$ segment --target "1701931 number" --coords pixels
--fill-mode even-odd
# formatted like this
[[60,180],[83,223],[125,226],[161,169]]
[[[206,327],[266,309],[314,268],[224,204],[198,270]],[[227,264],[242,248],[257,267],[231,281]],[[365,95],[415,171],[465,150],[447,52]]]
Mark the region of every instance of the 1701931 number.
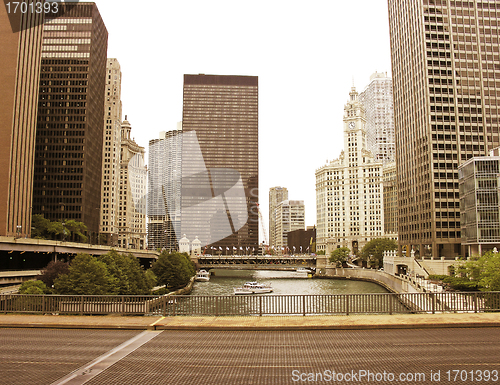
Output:
[[20,14],[33,13],[57,13],[59,9],[59,4],[56,2],[8,2],[6,4],[8,13],[11,14],[22,13]]
[[448,381],[453,382],[497,382],[499,379],[498,370],[462,370],[449,370],[444,373],[447,375]]

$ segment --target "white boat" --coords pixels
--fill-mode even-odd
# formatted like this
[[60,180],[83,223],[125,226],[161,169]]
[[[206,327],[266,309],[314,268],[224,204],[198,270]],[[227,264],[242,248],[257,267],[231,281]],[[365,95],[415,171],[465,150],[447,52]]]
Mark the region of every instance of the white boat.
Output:
[[305,268],[301,267],[297,269],[296,268],[295,274],[296,276],[301,277],[308,278],[311,273],[311,271]]
[[236,295],[251,294],[256,294],[269,293],[273,291],[273,288],[269,285],[259,283],[255,282],[247,282],[241,287],[234,288],[234,294]]
[[195,281],[202,281],[206,282],[210,280],[210,273],[205,270],[200,270],[196,275],[195,277]]

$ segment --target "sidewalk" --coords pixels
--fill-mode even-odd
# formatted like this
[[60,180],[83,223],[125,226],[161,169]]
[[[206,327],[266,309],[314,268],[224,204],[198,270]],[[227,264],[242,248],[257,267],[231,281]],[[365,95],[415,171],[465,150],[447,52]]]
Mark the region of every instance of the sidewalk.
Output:
[[500,313],[451,313],[449,314],[418,314],[384,315],[316,316],[280,316],[216,317],[202,316],[184,317],[180,316],[172,317],[144,316],[83,316],[0,314],[0,328],[52,328],[154,330],[274,330],[353,330],[376,329],[402,329],[437,328],[500,327]]

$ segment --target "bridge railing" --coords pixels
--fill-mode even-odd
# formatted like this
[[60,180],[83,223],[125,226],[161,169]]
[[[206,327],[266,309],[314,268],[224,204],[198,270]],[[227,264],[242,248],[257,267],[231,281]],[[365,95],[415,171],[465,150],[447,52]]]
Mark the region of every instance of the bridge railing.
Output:
[[193,296],[187,295],[167,296],[94,296],[32,295],[6,294],[0,296],[0,313],[83,314],[113,314],[181,316],[252,316],[275,315],[340,315],[375,314],[430,313],[457,312],[500,312],[500,292],[444,292],[442,293],[408,293],[402,294],[388,293],[313,295],[247,295],[217,296]]

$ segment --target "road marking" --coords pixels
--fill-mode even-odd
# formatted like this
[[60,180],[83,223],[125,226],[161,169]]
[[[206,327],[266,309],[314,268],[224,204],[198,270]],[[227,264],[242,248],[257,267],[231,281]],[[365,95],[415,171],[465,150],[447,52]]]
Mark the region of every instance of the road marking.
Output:
[[150,326],[155,326],[155,324],[159,322],[165,318],[167,317],[162,316],[162,317],[153,323],[148,326],[152,327]]
[[99,374],[137,349],[157,336],[164,331],[145,331],[132,338],[92,361],[60,379],[52,383],[51,385],[61,385],[65,384],[72,385],[81,385],[92,379]]

